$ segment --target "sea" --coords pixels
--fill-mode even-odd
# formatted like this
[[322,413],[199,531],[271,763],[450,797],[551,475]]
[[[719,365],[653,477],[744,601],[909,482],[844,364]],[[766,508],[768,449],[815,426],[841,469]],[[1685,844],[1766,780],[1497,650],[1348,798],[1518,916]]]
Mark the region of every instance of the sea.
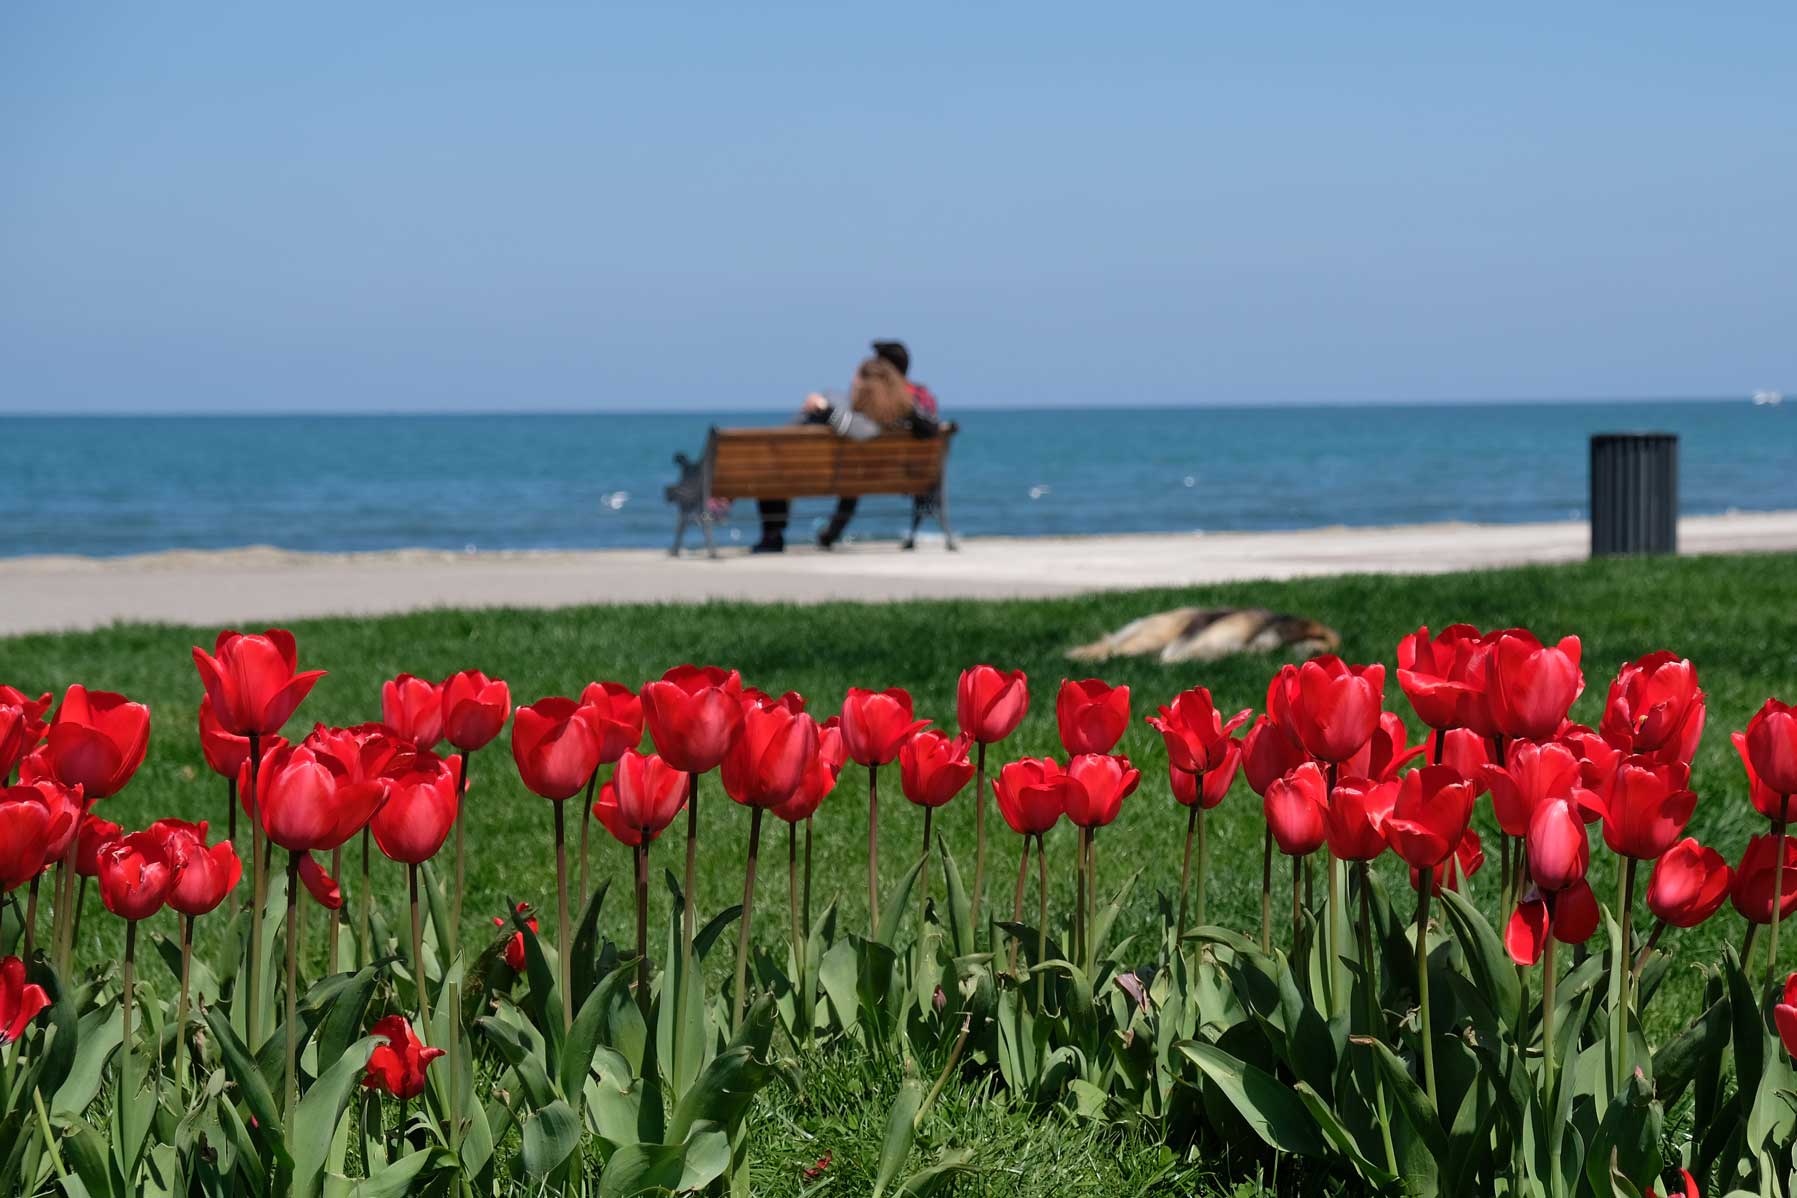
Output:
[[[261,545],[308,551],[569,549],[667,546],[675,521],[662,490],[676,478],[674,452],[698,453],[710,427],[784,423],[786,413],[731,413],[0,417],[0,556],[71,554],[100,556]],[[1579,519],[1588,515],[1588,438],[1602,432],[1657,431],[1678,434],[1680,505],[1685,514],[1797,508],[1797,403],[1758,406],[1730,401],[944,411],[961,425],[947,466],[950,515],[960,535],[1034,536],[1144,532],[1214,532],[1451,521],[1520,522]],[[885,496],[865,501],[850,533],[866,539],[895,539],[909,521],[908,501]],[[721,534],[726,543],[751,543],[757,535],[753,503],[738,502]],[[828,515],[829,499],[797,501],[794,534],[805,535]]]

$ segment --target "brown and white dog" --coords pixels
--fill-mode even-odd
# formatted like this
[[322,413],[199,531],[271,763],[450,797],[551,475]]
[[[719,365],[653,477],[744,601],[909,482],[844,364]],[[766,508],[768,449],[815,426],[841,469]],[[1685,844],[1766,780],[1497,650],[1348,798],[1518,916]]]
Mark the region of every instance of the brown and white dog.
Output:
[[1338,650],[1342,638],[1333,628],[1311,619],[1260,609],[1182,607],[1144,617],[1095,642],[1068,651],[1068,658],[1079,661],[1101,661],[1112,657],[1156,654],[1162,663],[1206,662],[1241,653],[1269,653],[1284,649],[1296,658],[1308,658]]

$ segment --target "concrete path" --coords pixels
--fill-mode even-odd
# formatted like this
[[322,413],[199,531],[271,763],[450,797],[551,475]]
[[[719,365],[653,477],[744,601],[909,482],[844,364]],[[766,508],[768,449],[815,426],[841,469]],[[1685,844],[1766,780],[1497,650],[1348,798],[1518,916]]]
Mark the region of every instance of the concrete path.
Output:
[[[1432,573],[1524,563],[1576,561],[1588,553],[1588,529],[1582,521],[1523,525],[1428,525],[1265,533],[1159,534],[1053,538],[985,538],[966,541],[958,554],[928,543],[908,554],[886,544],[843,547],[832,553],[799,548],[779,557],[751,557],[738,548],[716,561],[646,550],[461,554],[420,550],[340,555],[294,553],[267,548],[172,552],[117,559],[42,557],[0,560],[0,634],[86,628],[124,620],[223,626],[336,614],[385,613],[436,607],[534,606],[721,599],[803,603],[834,599],[872,601],[921,597],[1020,597],[1237,580],[1369,572]],[[1688,553],[1797,551],[1797,511],[1686,518],[1680,525],[1681,548]]]

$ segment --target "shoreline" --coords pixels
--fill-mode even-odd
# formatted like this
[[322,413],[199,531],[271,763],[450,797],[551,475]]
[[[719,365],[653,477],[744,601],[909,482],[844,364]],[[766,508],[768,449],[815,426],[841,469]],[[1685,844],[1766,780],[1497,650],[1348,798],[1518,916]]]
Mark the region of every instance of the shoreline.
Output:
[[[1589,549],[1589,527],[1583,520],[1524,524],[1439,523],[1380,527],[1331,527],[1279,532],[1157,533],[1054,537],[988,537],[963,540],[960,552],[948,553],[939,540],[921,540],[916,552],[902,552],[892,543],[851,544],[826,553],[802,544],[777,557],[751,557],[743,548],[725,548],[716,562],[694,555],[677,560],[658,549],[450,551],[419,549],[320,554],[262,546],[217,550],[170,550],[125,557],[38,556],[0,559],[0,636],[87,629],[122,621],[219,626],[342,615],[376,615],[435,608],[548,607],[617,603],[886,601],[919,598],[1028,598],[1111,590],[1356,573],[1423,574],[1585,559]],[[1797,552],[1797,510],[1684,517],[1678,526],[1682,553]]]

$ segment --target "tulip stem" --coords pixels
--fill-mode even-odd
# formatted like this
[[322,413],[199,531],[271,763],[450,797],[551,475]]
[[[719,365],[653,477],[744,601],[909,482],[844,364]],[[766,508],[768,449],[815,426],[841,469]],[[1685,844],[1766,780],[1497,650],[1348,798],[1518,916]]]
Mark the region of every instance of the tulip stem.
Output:
[[1327,966],[1326,972],[1328,1001],[1326,1011],[1330,1015],[1345,1006],[1344,999],[1345,985],[1341,966],[1339,869],[1337,857],[1325,848],[1327,859],[1327,932],[1326,936]]
[[1303,905],[1303,887],[1305,872],[1303,857],[1295,855],[1292,858],[1292,888],[1293,950],[1295,954],[1301,933]]
[[28,963],[34,955],[39,882],[41,874],[34,874],[30,880],[24,926],[24,957]]
[[465,877],[464,828],[465,820],[464,810],[468,776],[473,750],[466,750],[460,757],[457,782],[457,805],[454,823],[455,835],[455,883],[448,939],[451,960],[456,957],[459,947],[459,932],[462,918]]
[[361,877],[358,895],[359,921],[359,941],[362,953],[361,964],[365,966],[372,962],[374,953],[370,937],[371,888],[370,873],[370,829],[365,825],[361,834]]
[[176,1022],[175,1085],[178,1105],[184,1089],[184,1077],[188,1067],[187,1023],[190,1006],[190,971],[192,951],[192,936],[194,917],[190,915],[182,915],[180,921],[180,984]]
[[[683,964],[690,973],[693,962],[693,942],[696,931],[696,913],[695,898],[700,786],[698,773],[690,773],[688,777],[687,832],[683,902]],[[684,1010],[684,984],[680,1009]]]
[[1424,1068],[1425,1090],[1432,1103],[1437,1099],[1429,994],[1429,972],[1427,940],[1430,902],[1432,895],[1432,880],[1426,872],[1419,881],[1416,923],[1416,951],[1418,966],[1418,993],[1422,1056]]
[[410,910],[412,965],[421,1023],[429,1034],[430,1019],[423,946],[422,923],[419,899],[418,864],[408,864],[408,877]]
[[249,814],[252,834],[252,890],[253,908],[250,921],[250,957],[248,975],[249,1005],[247,1015],[248,1047],[253,1055],[260,1050],[262,990],[261,971],[264,913],[267,894],[267,883],[263,847],[263,821],[260,809],[259,771],[260,767],[260,733],[247,733],[250,794]]
[[735,986],[731,1027],[733,1032],[740,1027],[746,1005],[747,983],[747,968],[751,938],[751,923],[763,809],[757,806],[752,809],[750,835],[744,881],[741,919],[735,968]]
[[869,803],[868,852],[869,932],[870,938],[877,938],[879,922],[878,873],[878,765],[870,765],[868,791]]
[[985,782],[987,745],[983,741],[978,743],[976,751],[976,859],[972,901],[972,917],[976,936],[984,922],[982,903],[986,856],[986,826],[987,788]]
[[571,966],[573,954],[569,936],[569,911],[565,838],[565,822],[564,801],[552,802],[557,883],[558,917],[558,960],[560,977],[561,1003],[564,1019],[564,1032],[572,1028],[572,1001]]
[[1088,903],[1087,873],[1088,849],[1090,830],[1082,826],[1076,826],[1076,901],[1071,922],[1070,960],[1083,963],[1086,957],[1085,946],[1086,918]]
[[[1030,857],[1030,838],[1026,835],[1023,839],[1023,844],[1014,896],[1012,924],[1021,924],[1024,896],[1028,873],[1028,865]],[[1016,937],[1012,936],[1010,947],[1009,971],[1015,979],[1021,982],[1017,969],[1018,946]]]
[[[339,910],[326,909],[326,916],[328,921],[327,942],[326,975],[338,972],[339,925]],[[333,851],[332,858],[331,875],[334,880],[342,878],[342,849],[340,845]]]
[[920,871],[920,884],[918,935],[921,940],[927,916],[930,879],[927,865],[930,850],[934,807],[925,806],[924,814],[922,850],[920,860],[926,864]]
[[651,1019],[650,970],[647,949],[648,930],[649,872],[648,868],[650,839],[644,834],[635,847],[636,882],[636,931],[638,1003],[646,1028],[654,1026]]
[[[1373,945],[1370,900],[1370,863],[1364,860],[1357,863],[1360,908],[1359,935],[1364,981],[1367,1034],[1383,1041],[1384,1030]],[[1374,1071],[1375,1102],[1388,1172],[1398,1174],[1398,1166],[1386,1103],[1382,1077]]]
[[803,891],[803,916],[805,933],[807,937],[812,926],[812,817],[808,816],[805,823],[804,878]]
[[136,1097],[126,1090],[132,1073],[130,1066],[133,1053],[132,1037],[134,1007],[135,953],[137,920],[128,920],[122,970],[122,989],[121,1012],[122,1028],[120,1085],[118,1099],[121,1105],[134,1101]]
[[1740,953],[1740,961],[1743,973],[1750,972],[1751,957],[1755,947],[1758,932],[1761,925],[1749,920]]
[[73,915],[73,924],[70,934],[71,945],[78,943],[81,919],[85,904],[85,897],[89,879],[81,876],[76,887]]
[[1543,1100],[1545,1109],[1553,1110],[1555,1062],[1555,1036],[1556,938],[1550,934],[1547,939],[1543,962],[1544,970],[1541,1003],[1543,1046]]
[[1198,818],[1199,807],[1195,802],[1188,814],[1188,826],[1186,834],[1181,876],[1180,899],[1176,924],[1174,947],[1175,954],[1182,952],[1183,938],[1186,930],[1192,857]]
[[579,888],[577,892],[579,899],[579,906],[583,914],[590,894],[589,877],[588,837],[597,787],[598,771],[597,766],[587,785],[586,796],[581,815]]
[[1629,1014],[1631,1000],[1630,967],[1632,952],[1632,896],[1634,887],[1636,860],[1632,857],[1624,857],[1619,875],[1618,906],[1617,917],[1619,925],[1618,952],[1614,968],[1617,972],[1618,1002],[1613,1017],[1617,1031],[1616,1064],[1616,1084],[1619,1089],[1625,1085],[1629,1072],[1630,1041]]
[[1636,956],[1632,968],[1632,985],[1638,986],[1640,976],[1653,950],[1658,944],[1669,925],[1661,919],[1656,921],[1654,928]]
[[297,977],[299,865],[300,853],[290,850],[288,860],[285,1017],[285,1077],[286,1117],[291,1122],[297,1109],[298,1097],[296,1070],[297,1044]]
[[1271,902],[1273,845],[1271,825],[1267,824],[1264,831],[1263,844],[1263,887],[1261,909],[1261,947],[1264,954],[1271,954]]
[[1045,1011],[1045,981],[1047,972],[1044,966],[1046,961],[1048,908],[1048,891],[1045,844],[1041,833],[1036,833],[1039,891],[1038,959],[1035,966],[1037,975],[1037,1002],[1038,1012]]
[[1781,796],[1781,818],[1774,821],[1776,841],[1775,851],[1774,882],[1770,923],[1769,949],[1766,970],[1767,986],[1771,985],[1775,979],[1778,958],[1780,918],[1783,901],[1783,881],[1785,866],[1785,855],[1784,846],[1787,822],[1782,816],[1790,796]]
[[1207,812],[1202,803],[1203,795],[1203,773],[1194,774],[1197,799],[1194,805],[1196,816],[1198,867],[1196,885],[1196,922],[1198,926],[1207,926],[1208,870],[1209,858],[1207,828]]
[[796,823],[788,823],[789,900],[792,931],[792,956],[794,971],[793,986],[794,992],[795,1034],[802,1025],[809,1036],[813,1013],[805,961],[807,934],[801,923],[801,917]]
[[1086,922],[1086,970],[1089,981],[1096,985],[1095,973],[1099,948],[1097,939],[1098,885],[1098,861],[1096,845],[1096,827],[1087,831],[1088,881],[1088,914]]

